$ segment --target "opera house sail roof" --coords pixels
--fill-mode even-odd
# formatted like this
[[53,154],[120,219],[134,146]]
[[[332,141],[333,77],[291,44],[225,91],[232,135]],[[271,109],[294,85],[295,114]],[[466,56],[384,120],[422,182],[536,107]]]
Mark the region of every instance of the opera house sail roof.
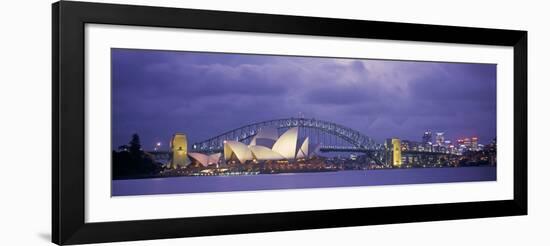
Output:
[[298,158],[307,158],[309,154],[308,151],[309,140],[307,137],[302,141],[298,142],[298,127],[294,127],[289,129],[280,136],[279,136],[276,128],[262,128],[252,139],[249,145],[236,141],[224,141],[224,156],[225,160],[237,160],[241,163],[252,160],[256,160],[260,161],[265,160],[290,160]]
[[303,158],[307,158],[308,156],[308,150],[309,142],[309,138],[305,138],[302,142],[302,144],[300,144],[300,148],[296,151],[296,158],[298,159]]
[[251,151],[253,155],[256,160],[280,160],[285,159],[282,155],[274,151],[267,147],[263,146],[256,145],[254,146],[248,146]]
[[209,155],[198,153],[192,152],[188,154],[190,158],[201,164],[202,166],[206,167],[209,165],[213,164],[217,164],[221,156],[221,153],[217,153]]
[[246,162],[248,160],[252,160],[253,158],[252,153],[248,146],[246,144],[236,141],[225,141],[224,144],[224,158],[227,160],[233,159],[237,159],[242,163]]
[[288,130],[280,136],[273,146],[272,150],[281,154],[284,158],[289,159],[294,159],[296,155],[296,149],[298,138],[298,129],[297,127],[293,127]]

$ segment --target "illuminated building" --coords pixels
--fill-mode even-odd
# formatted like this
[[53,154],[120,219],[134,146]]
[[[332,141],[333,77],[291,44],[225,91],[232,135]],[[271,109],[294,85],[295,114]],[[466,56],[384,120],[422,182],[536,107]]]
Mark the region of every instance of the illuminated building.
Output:
[[251,141],[249,145],[236,141],[224,141],[224,157],[226,161],[237,160],[241,163],[253,160],[257,161],[278,160],[288,160],[308,158],[309,156],[309,138],[306,138],[299,142],[298,139],[298,128],[294,127],[289,129],[279,137],[277,133],[276,129],[270,128],[261,129]]
[[401,150],[404,151],[409,151],[410,149],[411,142],[407,140],[402,140],[401,143]]
[[432,142],[432,132],[430,130],[428,130],[426,131],[425,132],[423,136],[422,139],[423,144],[427,144]]
[[465,147],[464,143],[464,139],[457,139],[455,145],[451,145],[453,146],[452,153],[455,154],[461,155],[464,151],[466,147]]
[[296,158],[299,159],[307,158],[308,156],[309,142],[309,138],[306,138],[302,140],[300,146],[299,144],[300,148],[296,150]]
[[457,154],[457,148],[455,147],[456,146],[451,144],[449,147],[449,153],[453,154]]
[[278,140],[274,143],[272,150],[282,155],[284,158],[289,159],[294,159],[296,156],[296,150],[298,142],[298,129],[297,127],[293,127],[288,130],[280,136]]
[[280,160],[285,159],[282,155],[274,151],[269,148],[264,146],[254,145],[255,146],[250,146],[248,147],[252,153],[253,157],[253,159],[258,160]]
[[191,163],[191,162],[188,157],[187,152],[187,138],[185,134],[181,133],[177,133],[175,134],[174,134],[170,143],[170,149],[172,153],[172,157],[170,165],[171,169],[172,168],[184,167]]
[[474,136],[474,137],[471,138],[471,148],[474,150],[478,150],[478,138]]
[[229,160],[233,160],[237,159],[240,163],[244,163],[248,160],[252,160],[253,158],[251,150],[250,150],[246,144],[236,141],[225,141],[224,144],[224,157],[226,161]]
[[401,140],[396,138],[393,138],[392,140],[393,152],[393,166],[396,167],[400,167],[402,163],[401,154]]
[[464,141],[464,145],[467,149],[471,149],[472,143],[470,138],[465,138]]
[[439,152],[440,150],[439,146],[440,148],[440,146],[436,144],[433,144],[431,147],[431,151],[429,152]]
[[192,160],[200,164],[205,167],[209,166],[207,165],[218,164],[219,160],[221,156],[221,153],[217,153],[209,155],[204,154],[200,153],[196,153],[190,152],[188,155]]
[[443,145],[445,140],[444,137],[444,132],[437,132],[436,135],[436,144],[440,146],[442,146]]
[[387,138],[385,142],[386,151],[385,152],[385,156],[386,164],[387,166],[400,167],[402,163],[402,147],[401,140],[397,138]]

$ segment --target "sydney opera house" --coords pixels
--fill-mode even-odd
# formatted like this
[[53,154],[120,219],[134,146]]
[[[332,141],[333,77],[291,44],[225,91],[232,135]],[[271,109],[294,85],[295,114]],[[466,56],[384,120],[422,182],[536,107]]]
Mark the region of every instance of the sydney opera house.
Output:
[[299,159],[308,157],[308,148],[309,142],[308,138],[300,140],[298,138],[298,128],[296,127],[288,130],[278,137],[277,129],[273,128],[263,128],[255,135],[248,145],[237,141],[224,141],[224,157],[226,161],[238,161],[241,163],[251,160],[256,161],[279,160],[288,160]]
[[[279,136],[276,128],[267,127],[261,129],[250,141],[248,145],[238,141],[224,141],[223,157],[226,162],[239,163],[243,164],[249,161],[274,161],[287,160],[304,159],[309,157],[309,138],[299,139],[298,127],[291,128]],[[174,135],[170,144],[172,155],[171,168],[185,167],[193,162],[198,163],[205,167],[214,164],[218,164],[223,153],[217,153],[209,155],[206,154],[193,152],[187,153],[187,139],[185,134],[178,133]]]

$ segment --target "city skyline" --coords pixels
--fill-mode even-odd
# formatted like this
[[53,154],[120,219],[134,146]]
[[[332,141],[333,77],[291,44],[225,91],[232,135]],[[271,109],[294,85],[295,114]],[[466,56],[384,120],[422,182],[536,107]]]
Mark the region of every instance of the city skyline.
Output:
[[357,130],[381,143],[386,139],[394,137],[420,142],[426,130],[445,132],[445,138],[454,141],[460,138],[477,136],[481,143],[488,143],[496,137],[496,64],[477,64],[322,58],[167,51],[112,49],[113,149],[126,143],[133,132],[140,134],[145,148],[152,148],[156,142],[166,144],[174,132],[188,132],[190,142],[196,142],[247,124],[271,119],[303,116],[331,121]]

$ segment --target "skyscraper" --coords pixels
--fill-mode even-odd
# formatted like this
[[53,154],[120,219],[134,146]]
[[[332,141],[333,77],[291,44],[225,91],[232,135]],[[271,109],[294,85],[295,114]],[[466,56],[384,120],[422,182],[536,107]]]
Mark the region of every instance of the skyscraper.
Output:
[[471,138],[471,148],[474,150],[478,150],[478,137],[475,136]]
[[471,147],[472,143],[470,138],[465,138],[464,140],[464,144],[467,150],[468,148],[468,150],[471,149]]
[[440,146],[444,145],[445,138],[444,137],[444,132],[437,132],[436,135],[436,144]]
[[426,131],[425,132],[423,136],[422,139],[423,144],[427,144],[432,142],[432,132],[430,130],[428,130]]

